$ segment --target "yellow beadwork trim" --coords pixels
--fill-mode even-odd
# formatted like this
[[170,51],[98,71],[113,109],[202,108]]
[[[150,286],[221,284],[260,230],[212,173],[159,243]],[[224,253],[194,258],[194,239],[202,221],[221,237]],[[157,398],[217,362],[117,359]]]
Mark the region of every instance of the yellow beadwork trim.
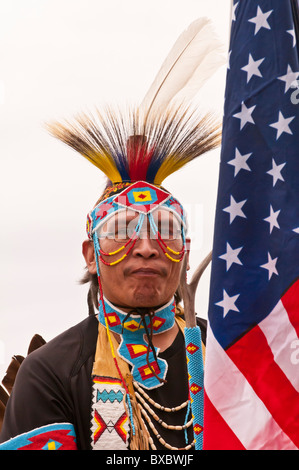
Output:
[[166,246],[167,250],[176,255],[180,255],[182,253],[180,252],[175,251],[172,249],[167,245]]
[[168,253],[164,252],[165,256],[167,256],[171,261],[175,262],[179,262],[182,260],[178,259],[177,260],[171,257]]
[[125,245],[121,246],[120,248],[113,252],[108,252],[107,254],[108,256],[112,256],[119,253],[121,251],[125,248]]
[[128,254],[124,254],[121,258],[113,262],[110,262],[109,265],[112,266],[117,264],[123,260],[127,255]]
[[113,358],[116,358],[116,355],[115,354],[113,345],[111,337],[110,332],[108,321],[105,315],[105,322],[107,334],[110,347],[110,348],[112,355]]

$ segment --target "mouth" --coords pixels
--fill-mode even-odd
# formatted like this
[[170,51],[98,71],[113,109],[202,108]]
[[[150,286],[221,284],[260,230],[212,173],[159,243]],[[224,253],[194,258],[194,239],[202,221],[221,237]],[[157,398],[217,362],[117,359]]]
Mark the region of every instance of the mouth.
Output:
[[151,277],[160,276],[163,274],[158,270],[157,270],[150,268],[139,268],[132,271],[131,274],[132,275],[142,277],[140,276]]

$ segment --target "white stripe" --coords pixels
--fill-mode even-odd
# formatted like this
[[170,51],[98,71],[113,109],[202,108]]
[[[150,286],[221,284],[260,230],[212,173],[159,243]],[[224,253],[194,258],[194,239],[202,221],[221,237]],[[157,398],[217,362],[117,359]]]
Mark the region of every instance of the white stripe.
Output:
[[[247,450],[295,450],[297,448],[287,435],[283,432],[245,378],[228,356],[215,338],[211,329],[209,327],[207,339],[207,350],[205,368],[205,390],[211,402],[240,441]],[[208,423],[203,423],[207,427]]]
[[295,356],[294,346],[296,346],[299,352],[298,338],[296,331],[290,322],[288,315],[281,301],[280,300],[273,310],[259,325],[265,336],[274,356],[274,360],[282,370],[295,389],[299,392],[299,384],[298,361]]

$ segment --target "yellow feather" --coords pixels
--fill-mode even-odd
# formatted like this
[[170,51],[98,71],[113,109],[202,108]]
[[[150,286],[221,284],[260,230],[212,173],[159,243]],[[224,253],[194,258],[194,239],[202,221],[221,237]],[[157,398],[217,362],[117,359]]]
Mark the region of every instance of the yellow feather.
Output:
[[188,162],[188,159],[176,159],[174,155],[169,155],[163,162],[160,167],[156,175],[154,182],[155,185],[161,185],[164,180],[171,174],[175,172],[182,167]]
[[122,178],[113,160],[109,154],[102,152],[99,154],[92,152],[88,152],[85,154],[81,154],[92,163],[104,173],[109,179],[113,183],[122,182]]

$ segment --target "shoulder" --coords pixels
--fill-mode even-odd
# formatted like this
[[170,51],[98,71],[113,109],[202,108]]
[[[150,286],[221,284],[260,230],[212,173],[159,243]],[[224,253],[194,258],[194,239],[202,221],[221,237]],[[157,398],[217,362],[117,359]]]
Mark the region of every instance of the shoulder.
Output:
[[65,377],[75,375],[83,364],[87,361],[89,357],[95,353],[96,344],[98,329],[98,322],[95,316],[89,316],[78,324],[68,329],[28,355],[23,362],[18,375],[22,372],[25,373],[34,367],[40,371],[45,370],[49,373],[49,371],[54,371],[56,376],[60,376],[60,371]]
[[[76,408],[73,400],[72,387],[73,380],[86,385],[83,377],[90,376],[95,352],[98,328],[98,321],[95,316],[90,316],[75,326],[67,330],[28,355],[22,363],[17,373],[16,379],[6,408],[0,443],[11,438],[50,423],[73,423]],[[79,401],[89,404],[89,388],[86,393],[80,393]]]

